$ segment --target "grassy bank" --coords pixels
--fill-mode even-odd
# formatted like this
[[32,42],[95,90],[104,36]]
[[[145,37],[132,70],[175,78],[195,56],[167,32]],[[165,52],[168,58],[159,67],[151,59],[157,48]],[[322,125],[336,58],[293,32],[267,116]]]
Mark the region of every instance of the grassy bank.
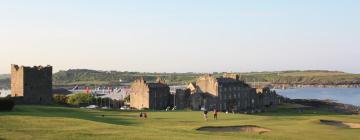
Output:
[[[344,121],[349,122],[356,122],[360,123],[360,116],[334,114],[322,111],[310,109],[305,109],[303,113],[299,113],[297,109],[287,106],[275,111],[253,115],[235,114],[225,114],[221,113],[217,121],[211,119],[207,122],[203,120],[201,112],[148,112],[149,119],[141,119],[137,118],[138,112],[105,111],[62,107],[56,106],[17,106],[13,112],[0,112],[0,139],[57,139],[61,140],[68,139],[74,139],[78,140],[83,139],[89,140],[98,139],[148,139],[152,140],[167,139],[175,139],[197,140],[201,139],[212,140],[220,140],[235,139],[250,140],[254,139],[267,140],[312,140],[325,139],[329,140],[350,139],[348,140],[360,139],[360,130],[323,125],[319,123],[319,119],[327,119]],[[200,132],[195,129],[204,126],[231,126],[233,125],[255,125],[273,130],[263,134],[239,132]]]

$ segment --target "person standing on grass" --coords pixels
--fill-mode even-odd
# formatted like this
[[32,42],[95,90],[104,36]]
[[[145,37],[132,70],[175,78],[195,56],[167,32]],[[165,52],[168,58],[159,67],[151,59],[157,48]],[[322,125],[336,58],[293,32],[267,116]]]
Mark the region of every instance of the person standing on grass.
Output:
[[148,118],[146,111],[144,114],[144,118],[147,119],[147,116]]
[[208,111],[206,109],[203,114],[204,120],[207,121],[208,121]]
[[218,112],[215,108],[213,112],[214,118],[214,120],[217,120],[218,114]]
[[140,112],[139,117],[142,118],[143,116],[143,112]]

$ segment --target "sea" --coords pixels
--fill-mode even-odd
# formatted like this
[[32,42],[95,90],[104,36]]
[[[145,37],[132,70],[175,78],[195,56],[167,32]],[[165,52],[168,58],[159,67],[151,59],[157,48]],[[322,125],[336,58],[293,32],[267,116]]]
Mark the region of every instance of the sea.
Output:
[[[287,97],[291,99],[316,99],[325,100],[327,99],[335,101],[340,103],[349,104],[353,105],[360,106],[360,88],[295,88],[293,89],[286,89],[284,90],[280,89],[276,89],[276,92],[281,95],[285,97]],[[10,90],[0,90],[1,94],[0,93],[0,97],[3,97],[10,94]]]
[[360,88],[296,88],[292,89],[286,89],[284,90],[280,89],[276,89],[276,92],[281,95],[287,97],[291,99],[316,99],[325,100],[327,99],[332,100],[339,103],[349,104],[353,105],[360,106]]

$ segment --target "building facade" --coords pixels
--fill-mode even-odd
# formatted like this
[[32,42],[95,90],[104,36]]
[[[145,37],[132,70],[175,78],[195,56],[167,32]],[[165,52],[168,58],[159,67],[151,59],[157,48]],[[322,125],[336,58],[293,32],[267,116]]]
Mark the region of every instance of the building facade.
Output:
[[169,105],[170,93],[170,89],[168,85],[164,83],[165,82],[161,80],[157,80],[157,82],[153,83],[148,83],[142,79],[138,79],[140,80],[136,80],[131,84],[130,93],[130,107],[136,109],[145,109],[158,110],[167,109],[165,108]]
[[[197,91],[196,93],[192,93],[192,96],[196,99],[192,99],[191,106],[194,109],[198,109],[200,106],[207,109],[231,110],[238,111],[260,110],[262,109],[273,106],[279,103],[280,99],[279,101],[277,94],[269,89],[259,89],[253,88],[244,82],[240,80],[238,75],[234,74],[224,74],[224,76],[217,78],[211,75],[206,75],[199,77],[195,84],[188,85],[192,87],[196,85],[197,90],[192,89],[192,91]],[[264,91],[262,92],[256,92],[258,91]]]
[[11,65],[11,95],[12,97],[16,97],[18,102],[32,104],[47,104],[52,103],[52,66],[44,66],[46,67],[40,66],[28,67],[15,65]]

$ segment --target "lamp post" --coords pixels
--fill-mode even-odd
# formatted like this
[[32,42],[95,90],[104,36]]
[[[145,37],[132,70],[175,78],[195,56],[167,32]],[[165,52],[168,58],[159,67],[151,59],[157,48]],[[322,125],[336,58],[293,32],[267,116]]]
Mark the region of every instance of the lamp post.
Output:
[[176,91],[174,94],[174,109],[176,105]]
[[154,110],[156,110],[157,100],[156,95],[157,95],[155,90],[154,95],[155,93],[155,99],[154,106]]

